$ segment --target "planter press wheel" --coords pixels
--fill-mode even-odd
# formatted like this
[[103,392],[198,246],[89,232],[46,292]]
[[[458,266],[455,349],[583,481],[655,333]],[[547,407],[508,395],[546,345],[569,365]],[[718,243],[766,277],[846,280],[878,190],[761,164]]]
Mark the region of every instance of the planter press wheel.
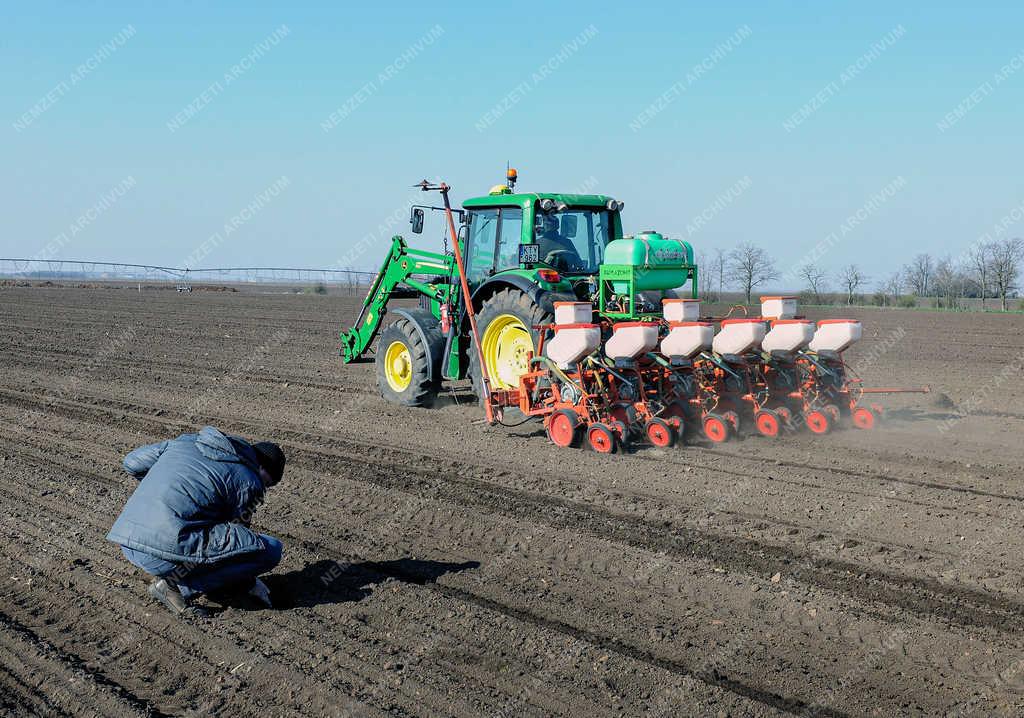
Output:
[[814,410],[807,414],[805,420],[808,429],[813,433],[819,435],[823,435],[829,432],[832,426],[832,422],[829,413],[823,410]]
[[581,433],[581,424],[577,415],[574,411],[566,409],[555,411],[550,417],[547,428],[548,437],[555,445],[564,448],[578,445]]
[[705,436],[714,443],[723,443],[729,439],[731,431],[731,424],[721,416],[712,414],[705,417],[703,421],[703,428]]
[[852,420],[855,427],[867,430],[875,427],[877,419],[875,412],[866,407],[857,407],[852,414]]
[[662,448],[670,447],[675,443],[676,437],[675,429],[665,419],[654,417],[647,422],[645,426],[645,433],[651,444],[657,447]]
[[609,454],[615,452],[616,448],[616,436],[614,432],[608,425],[601,423],[594,423],[589,426],[587,430],[587,439],[590,446],[596,453]]
[[779,436],[781,428],[781,424],[779,416],[775,411],[769,410],[761,410],[755,414],[755,425],[759,433],[770,438],[775,438]]

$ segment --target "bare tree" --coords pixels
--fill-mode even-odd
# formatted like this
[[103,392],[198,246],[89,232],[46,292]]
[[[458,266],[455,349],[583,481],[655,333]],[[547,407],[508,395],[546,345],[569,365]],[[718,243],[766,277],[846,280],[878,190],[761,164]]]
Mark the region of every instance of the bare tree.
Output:
[[884,284],[883,291],[893,297],[894,302],[898,302],[905,284],[905,278],[902,270],[897,270],[888,277]]
[[767,281],[777,278],[778,274],[773,260],[764,249],[745,242],[728,253],[728,276],[739,285],[744,293],[748,305],[751,301],[751,293],[753,289]]
[[724,289],[725,277],[727,269],[727,255],[726,250],[720,247],[716,247],[714,251],[714,256],[711,260],[709,265],[710,277],[712,281],[712,286],[717,286],[716,293],[716,300],[721,301]]
[[924,253],[916,256],[909,265],[904,268],[904,272],[908,284],[912,292],[919,297],[927,297],[931,286],[932,277],[934,270],[934,262],[930,254]]
[[962,299],[966,292],[967,281],[964,273],[948,257],[939,261],[935,266],[933,280],[933,292],[936,296],[938,307],[957,310],[962,308]]
[[993,244],[991,254],[991,275],[994,290],[1001,300],[1001,307],[1003,311],[1007,311],[1007,297],[1016,289],[1020,270],[1020,264],[1024,256],[1024,240],[1017,238],[1012,238]]
[[891,299],[894,304],[896,300],[890,283],[891,277],[876,282],[876,296],[875,303],[882,307],[889,306]]
[[982,311],[986,306],[986,299],[990,282],[990,277],[992,254],[992,245],[988,243],[980,243],[973,246],[968,254],[967,261],[974,280],[978,287],[981,298]]
[[865,282],[867,278],[855,264],[850,264],[841,270],[838,275],[841,285],[845,287],[847,295],[847,304],[851,305],[860,286]]
[[825,270],[812,263],[805,263],[800,268],[800,277],[806,282],[807,286],[814,298],[814,304],[822,304],[821,296],[827,289],[827,274]]

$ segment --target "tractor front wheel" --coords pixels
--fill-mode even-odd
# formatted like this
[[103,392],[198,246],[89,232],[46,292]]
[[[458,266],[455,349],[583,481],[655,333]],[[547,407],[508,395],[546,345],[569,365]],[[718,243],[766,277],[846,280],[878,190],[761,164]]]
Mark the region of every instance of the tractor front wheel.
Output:
[[402,318],[393,323],[381,332],[375,358],[377,382],[382,396],[389,401],[406,406],[420,406],[429,405],[437,395],[438,382],[431,378],[430,362],[436,360],[431,355],[431,348],[423,342],[415,326],[407,319]]

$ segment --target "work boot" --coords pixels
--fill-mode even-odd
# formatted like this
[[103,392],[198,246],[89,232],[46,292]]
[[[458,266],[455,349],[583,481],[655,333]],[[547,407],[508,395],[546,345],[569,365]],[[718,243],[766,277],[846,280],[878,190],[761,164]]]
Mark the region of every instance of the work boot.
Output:
[[183,596],[177,586],[172,580],[164,578],[158,578],[149,584],[148,591],[149,595],[161,603],[177,616],[190,615],[202,618],[208,617],[208,613],[203,608],[191,605],[189,601]]

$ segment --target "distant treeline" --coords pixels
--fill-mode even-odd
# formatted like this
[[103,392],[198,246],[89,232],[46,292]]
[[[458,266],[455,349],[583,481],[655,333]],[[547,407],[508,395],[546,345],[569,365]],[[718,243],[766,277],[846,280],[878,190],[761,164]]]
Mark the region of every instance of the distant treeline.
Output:
[[755,290],[771,282],[783,281],[787,287],[800,287],[799,294],[803,303],[823,305],[829,304],[916,307],[930,307],[952,310],[1024,310],[1024,300],[1019,300],[1021,268],[1024,263],[1024,239],[1014,238],[994,241],[978,241],[959,257],[935,258],[929,253],[918,254],[910,262],[882,277],[870,278],[856,263],[830,270],[814,261],[802,261],[784,273],[780,273],[773,258],[766,250],[749,242],[729,251],[722,249],[699,253],[697,257],[699,290],[702,297],[718,299],[728,290],[738,291],[749,305]]

